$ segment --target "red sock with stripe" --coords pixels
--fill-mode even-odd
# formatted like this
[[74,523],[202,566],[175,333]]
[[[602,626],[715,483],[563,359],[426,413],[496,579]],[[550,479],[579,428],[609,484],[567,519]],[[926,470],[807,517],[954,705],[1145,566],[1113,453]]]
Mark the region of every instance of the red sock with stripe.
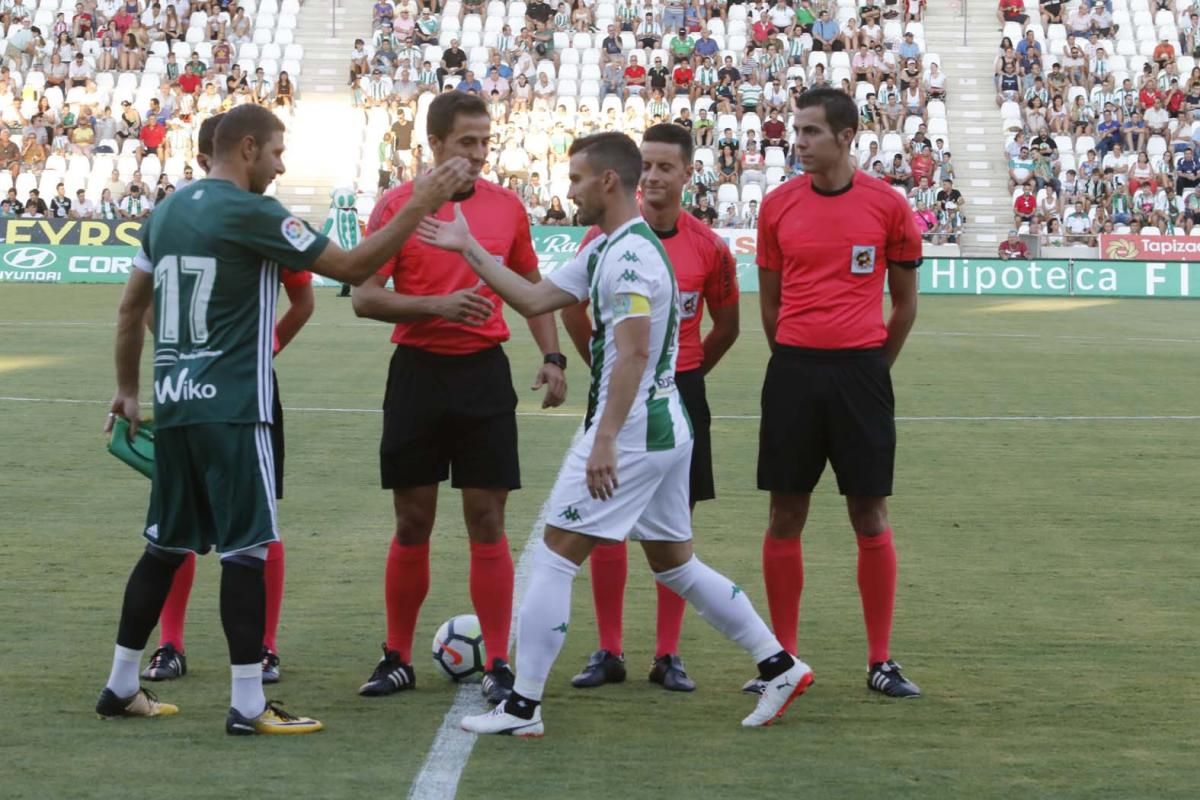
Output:
[[276,639],[284,590],[285,560],[283,544],[281,540],[268,544],[264,570],[264,579],[266,590],[266,610],[263,647],[273,653],[278,654]]
[[188,553],[186,559],[175,572],[167,599],[160,614],[160,647],[170,644],[179,652],[184,652],[184,633],[187,608],[190,594],[194,581],[197,559],[195,553]]
[[687,601],[672,590],[660,583],[656,582],[657,594],[656,647],[655,659],[670,654],[679,655],[679,642]]
[[801,538],[777,538],[767,535],[764,539],[762,554],[763,575],[773,630],[781,645],[788,653],[796,654],[800,605],[804,579]]
[[863,610],[868,642],[868,663],[873,664],[889,660],[889,643],[893,617],[897,572],[897,559],[891,528],[878,535],[871,537],[857,535],[858,553],[857,578]]
[[385,598],[387,617],[387,650],[398,652],[401,660],[411,664],[413,635],[419,612],[428,591],[430,582],[429,559],[429,543],[403,545],[393,537],[388,554],[385,576]]
[[508,661],[508,647],[512,618],[512,605],[514,586],[514,567],[506,536],[502,534],[498,541],[490,543],[470,542],[470,572],[469,579],[471,599],[480,623],[489,669],[493,660],[498,657]]
[[627,543],[623,541],[618,543],[597,545],[593,549],[589,559],[593,598],[599,638],[599,648],[615,655],[623,654],[623,605],[628,569]]

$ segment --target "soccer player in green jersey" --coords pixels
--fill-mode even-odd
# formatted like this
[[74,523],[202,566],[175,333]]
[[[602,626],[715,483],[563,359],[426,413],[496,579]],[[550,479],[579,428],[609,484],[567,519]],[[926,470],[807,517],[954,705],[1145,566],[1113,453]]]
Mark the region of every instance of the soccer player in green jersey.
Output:
[[154,407],[156,422],[156,458],[144,535],[149,543],[127,582],[111,673],[95,709],[102,718],[163,716],[179,712],[139,687],[138,665],[177,570],[189,552],[202,553],[215,548],[222,559],[221,615],[231,659],[232,699],[225,730],[232,735],[309,733],[322,729],[318,721],[289,713],[266,701],[262,688],[261,647],[265,621],[264,558],[269,544],[278,540],[270,427],[273,421],[271,367],[274,319],[281,263],[356,285],[374,273],[415,229],[423,216],[437,209],[467,177],[465,159],[450,160],[420,180],[408,205],[373,236],[348,252],[339,248],[262,192],[283,171],[284,126],[269,110],[247,104],[228,111],[218,127],[210,175],[160,204],[142,230],[141,246],[119,307],[115,352],[117,387],[105,428],[110,431],[115,415],[128,419],[133,432],[139,424],[139,368],[146,312],[154,306]]

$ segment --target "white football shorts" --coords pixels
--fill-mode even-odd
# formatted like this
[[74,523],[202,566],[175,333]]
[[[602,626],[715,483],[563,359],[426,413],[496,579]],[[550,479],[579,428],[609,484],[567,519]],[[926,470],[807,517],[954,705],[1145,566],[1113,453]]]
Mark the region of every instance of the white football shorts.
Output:
[[592,437],[585,437],[568,451],[563,468],[550,495],[547,524],[558,528],[612,541],[622,541],[628,538],[641,541],[690,541],[692,537],[689,491],[690,462],[693,444],[691,440],[668,451],[618,451],[617,476],[618,485],[612,497],[604,501],[591,498],[587,487],[586,466],[592,445]]

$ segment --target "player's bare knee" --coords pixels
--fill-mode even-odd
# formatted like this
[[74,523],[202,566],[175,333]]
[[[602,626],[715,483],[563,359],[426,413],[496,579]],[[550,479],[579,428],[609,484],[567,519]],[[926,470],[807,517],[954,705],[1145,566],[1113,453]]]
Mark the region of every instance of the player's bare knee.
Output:
[[807,519],[811,494],[773,492],[771,496],[767,534],[771,538],[800,538]]
[[505,509],[507,493],[503,492],[465,489],[463,493],[463,508],[464,520],[470,539],[475,542],[488,543],[500,541],[505,535]]
[[848,496],[846,500],[851,526],[857,535],[869,537],[880,535],[890,527],[886,498],[880,497],[870,497]]
[[682,542],[664,541],[645,541],[641,543],[649,566],[654,573],[662,573],[676,568],[688,562],[694,555],[693,544],[691,540]]

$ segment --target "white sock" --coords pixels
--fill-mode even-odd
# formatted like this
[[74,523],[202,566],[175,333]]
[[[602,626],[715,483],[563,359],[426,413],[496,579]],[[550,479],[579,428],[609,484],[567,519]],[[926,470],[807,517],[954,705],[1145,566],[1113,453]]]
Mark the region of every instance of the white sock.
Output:
[[260,663],[251,664],[231,665],[232,682],[231,697],[231,706],[246,718],[251,719],[258,717],[265,709],[266,701],[262,686],[262,667]]
[[676,568],[655,574],[656,580],[686,599],[706,621],[729,639],[750,653],[757,664],[784,649],[754,609],[746,594],[740,587],[693,556],[688,562]]
[[515,692],[532,700],[540,701],[550,671],[563,645],[570,616],[572,584],[580,566],[550,550],[543,543],[537,552],[530,580],[518,614],[516,677],[514,688]]
[[116,644],[110,676],[105,686],[120,698],[128,698],[135,694],[140,689],[139,668],[144,650],[131,650]]

